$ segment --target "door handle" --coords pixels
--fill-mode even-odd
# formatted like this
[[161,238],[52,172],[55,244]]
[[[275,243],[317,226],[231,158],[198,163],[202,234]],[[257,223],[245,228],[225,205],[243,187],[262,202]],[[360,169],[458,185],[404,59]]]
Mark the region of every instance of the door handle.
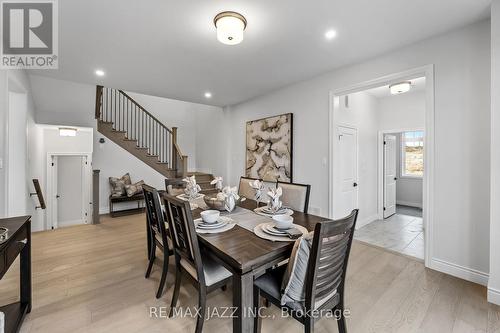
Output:
[[56,198],[60,198],[60,195],[56,195]]
[[357,187],[358,185],[355,181],[353,184],[353,187]]
[[397,177],[394,177],[395,182],[397,179]]

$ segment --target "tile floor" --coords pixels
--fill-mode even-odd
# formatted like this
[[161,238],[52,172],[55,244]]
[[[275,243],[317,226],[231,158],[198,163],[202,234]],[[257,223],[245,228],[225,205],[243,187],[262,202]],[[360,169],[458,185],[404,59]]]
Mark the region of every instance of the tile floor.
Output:
[[422,217],[406,215],[398,213],[386,219],[375,221],[355,231],[354,238],[359,241],[394,251],[423,260],[424,258],[424,243],[423,222]]

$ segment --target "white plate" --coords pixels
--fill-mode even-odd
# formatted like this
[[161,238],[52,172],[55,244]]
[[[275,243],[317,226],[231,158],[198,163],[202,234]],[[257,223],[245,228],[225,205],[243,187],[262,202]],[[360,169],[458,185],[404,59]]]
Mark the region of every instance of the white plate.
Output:
[[279,212],[282,214],[276,214],[268,213],[262,209],[267,207],[261,207],[259,208],[255,208],[254,211],[255,213],[269,217],[273,217],[275,215],[293,215],[293,210],[286,208],[283,213]]
[[224,222],[216,222],[218,223],[209,224],[201,223],[197,224],[197,226],[196,227],[200,229],[214,229],[222,227],[226,225],[228,223]]
[[267,207],[262,207],[261,211],[268,214],[278,215],[285,214],[287,212],[287,208],[280,208],[277,212],[273,212],[270,208],[266,206]]
[[286,236],[286,232],[282,231],[279,230],[274,227],[276,226],[269,224],[267,224],[262,228],[271,233],[272,233]]
[[272,231],[266,227],[263,227],[261,228],[264,233],[274,236],[281,237],[289,237],[285,234],[281,233],[279,233]]

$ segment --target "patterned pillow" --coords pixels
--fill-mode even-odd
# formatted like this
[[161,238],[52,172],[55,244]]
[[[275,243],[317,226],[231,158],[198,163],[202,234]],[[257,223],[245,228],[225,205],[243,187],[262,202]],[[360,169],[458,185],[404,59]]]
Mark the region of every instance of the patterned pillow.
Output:
[[126,194],[125,190],[125,186],[131,184],[131,181],[129,173],[126,173],[125,175],[120,178],[113,177],[109,177],[109,181],[111,188],[111,196],[114,197],[118,197],[122,196]]
[[125,185],[125,189],[128,197],[132,197],[134,195],[142,192],[142,186],[144,183],[144,181],[142,180],[140,181],[129,185]]

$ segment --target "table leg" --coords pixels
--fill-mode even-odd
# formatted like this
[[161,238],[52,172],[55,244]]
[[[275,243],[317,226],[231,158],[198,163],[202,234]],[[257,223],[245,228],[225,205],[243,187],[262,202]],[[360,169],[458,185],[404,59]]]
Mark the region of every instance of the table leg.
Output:
[[242,275],[234,274],[233,281],[233,305],[236,309],[235,316],[233,319],[233,333],[252,333],[253,331],[254,318],[253,311],[253,276],[252,272],[250,272]]
[[31,222],[27,222],[25,226],[28,229],[26,243],[21,251],[20,256],[20,299],[21,303],[27,304],[27,313],[31,312],[32,294],[32,287],[31,264]]

